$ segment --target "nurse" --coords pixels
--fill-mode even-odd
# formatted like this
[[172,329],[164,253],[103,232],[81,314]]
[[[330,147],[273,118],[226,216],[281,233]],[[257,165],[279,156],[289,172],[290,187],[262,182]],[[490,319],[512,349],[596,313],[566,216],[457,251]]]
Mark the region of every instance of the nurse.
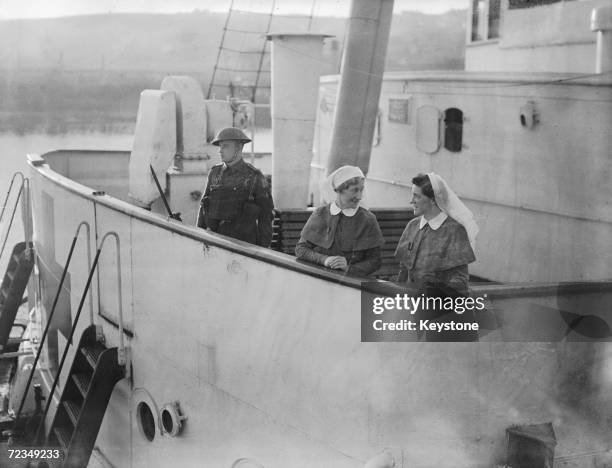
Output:
[[309,218],[302,231],[300,239],[296,246],[295,253],[297,258],[322,265],[330,269],[342,271],[350,275],[361,276],[369,275],[379,269],[381,264],[381,246],[385,243],[375,216],[371,212],[360,205],[363,194],[365,177],[361,170],[354,166],[344,166],[331,173],[327,181],[333,201],[316,209]]
[[[416,289],[428,296],[441,297],[464,297],[469,295],[469,282],[468,265],[476,260],[472,245],[479,230],[471,212],[459,199],[442,178],[435,173],[419,174],[412,179],[412,204],[416,217],[409,222],[400,239],[395,254],[400,266],[397,282]],[[439,321],[456,320],[468,321],[473,317],[473,313],[459,315],[453,312],[430,311],[424,318],[432,318]],[[428,339],[440,339],[454,341],[456,337],[450,335],[428,336]],[[462,335],[458,338],[472,340],[478,337]]]

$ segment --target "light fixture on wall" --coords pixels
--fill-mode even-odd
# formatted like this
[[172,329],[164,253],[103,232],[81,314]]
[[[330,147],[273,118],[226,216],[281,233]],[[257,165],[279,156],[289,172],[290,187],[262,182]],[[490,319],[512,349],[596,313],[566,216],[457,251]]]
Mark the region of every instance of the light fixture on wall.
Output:
[[520,122],[522,126],[532,130],[539,122],[539,113],[537,109],[536,105],[534,101],[529,101],[520,108]]

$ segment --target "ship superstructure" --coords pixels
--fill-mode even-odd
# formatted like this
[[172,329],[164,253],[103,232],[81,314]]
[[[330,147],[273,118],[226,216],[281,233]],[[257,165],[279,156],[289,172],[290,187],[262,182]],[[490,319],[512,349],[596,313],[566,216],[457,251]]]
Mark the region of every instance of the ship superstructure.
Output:
[[[476,294],[487,295],[494,324],[474,343],[389,342],[361,342],[363,291],[391,296],[406,291],[382,279],[370,284],[298,261],[288,252],[261,248],[196,228],[193,221],[204,177],[217,157],[209,142],[217,129],[235,123],[229,102],[205,99],[198,83],[187,77],[167,77],[158,89],[142,92],[133,151],[58,151],[29,156],[29,190],[24,209],[26,240],[33,247],[34,265],[28,293],[32,322],[18,362],[11,408],[36,413],[36,390],[21,398],[30,375],[44,397],[34,442],[62,447],[71,466],[160,467],[164,466],[263,467],[487,467],[538,461],[536,466],[596,467],[610,462],[612,351],[605,328],[580,327],[585,323],[610,324],[611,281],[609,192],[610,78],[605,73],[579,74],[487,72],[399,74],[383,76],[379,53],[385,49],[393,1],[355,1],[350,20],[353,30],[377,37],[366,52],[348,33],[343,69],[353,76],[319,78],[313,70],[324,34],[272,32],[273,81],[286,89],[296,77],[296,62],[307,68],[295,106],[273,97],[272,119],[282,129],[275,142],[272,183],[279,208],[278,250],[299,232],[309,198],[318,198],[318,182],[334,164],[361,164],[368,177],[369,205],[380,210],[389,236],[406,223],[410,175],[431,169],[442,174],[470,205],[481,224],[476,274],[497,281],[474,285]],[[506,44],[494,37],[496,2],[474,2],[467,35],[475,50],[466,52],[466,63],[479,62],[474,53]],[[149,172],[155,169],[173,210],[183,212],[183,223],[167,215]],[[599,7],[604,3],[587,1],[535,6],[534,13],[575,8]],[[505,23],[520,2],[502,3],[499,32],[503,38]],[[361,106],[367,118],[351,120],[355,105]],[[343,95],[343,86],[363,88],[365,92]],[[343,120],[344,134],[331,124]],[[304,135],[293,148],[291,135]],[[296,179],[282,179],[294,170]]]

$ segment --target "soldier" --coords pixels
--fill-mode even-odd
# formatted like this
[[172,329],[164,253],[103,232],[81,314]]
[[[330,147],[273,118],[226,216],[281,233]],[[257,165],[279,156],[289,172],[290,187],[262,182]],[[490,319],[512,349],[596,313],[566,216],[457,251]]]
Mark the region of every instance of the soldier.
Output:
[[242,145],[251,141],[240,129],[230,127],[220,130],[211,144],[220,147],[219,151],[223,162],[212,167],[209,173],[206,188],[201,201],[197,223],[198,227],[207,228],[215,232],[268,248],[272,238],[273,202],[269,186],[263,174],[253,166],[242,159]]

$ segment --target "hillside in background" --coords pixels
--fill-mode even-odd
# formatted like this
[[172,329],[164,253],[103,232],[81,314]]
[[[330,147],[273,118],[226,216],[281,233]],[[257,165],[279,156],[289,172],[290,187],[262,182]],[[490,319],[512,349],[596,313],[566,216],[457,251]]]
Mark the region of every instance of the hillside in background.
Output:
[[[170,74],[189,74],[199,80],[206,93],[216,58],[226,14],[197,11],[189,14],[162,15],[156,14],[112,14],[49,19],[0,21],[0,131],[26,132],[38,129],[52,133],[86,129],[93,126],[98,130],[125,128],[129,132],[135,119],[140,90],[158,87],[163,76]],[[426,15],[407,11],[393,18],[386,70],[449,69],[463,69],[465,11],[453,11],[442,15]],[[344,34],[345,18],[319,18],[313,21],[312,29],[335,35],[335,39],[328,39],[325,50],[325,74],[338,72]],[[282,31],[305,30],[307,17],[275,17],[270,30]],[[257,37],[234,34],[225,45],[233,48],[256,51],[261,49],[261,40]],[[268,16],[255,14],[244,18],[239,28],[264,31]],[[250,54],[252,64],[231,54],[225,56],[229,67],[256,68],[257,54]],[[224,85],[231,76],[218,73],[217,80],[223,85],[214,92],[223,99],[228,92]],[[264,67],[269,63],[269,56],[265,56]]]

